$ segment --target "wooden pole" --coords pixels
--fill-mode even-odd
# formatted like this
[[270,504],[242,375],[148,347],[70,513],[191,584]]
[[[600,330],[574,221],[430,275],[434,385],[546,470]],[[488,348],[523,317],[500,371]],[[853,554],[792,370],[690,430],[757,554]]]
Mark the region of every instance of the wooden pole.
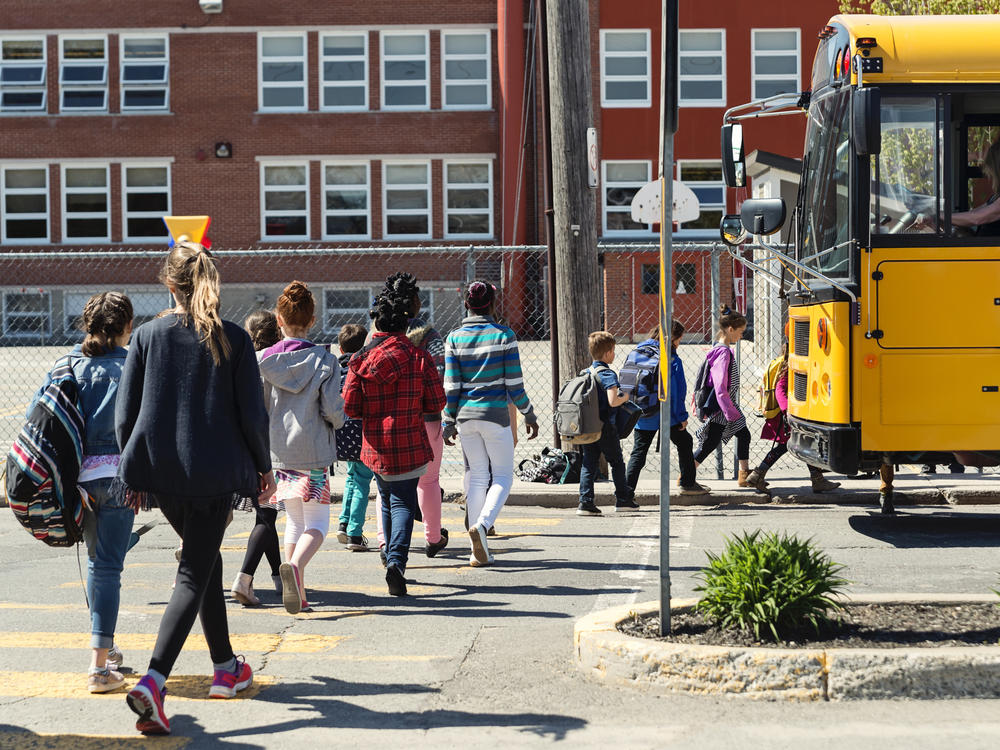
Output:
[[592,362],[587,347],[587,334],[600,328],[600,302],[602,293],[598,265],[595,191],[588,186],[587,129],[592,123],[589,5],[588,0],[558,0],[546,3],[546,21],[549,69],[550,121],[555,252],[556,320],[559,332],[558,353],[562,377],[571,377]]

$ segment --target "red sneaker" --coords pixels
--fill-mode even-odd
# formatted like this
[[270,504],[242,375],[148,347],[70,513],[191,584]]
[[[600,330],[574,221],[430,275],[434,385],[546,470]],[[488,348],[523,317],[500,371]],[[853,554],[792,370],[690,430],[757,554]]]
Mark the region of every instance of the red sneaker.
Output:
[[164,712],[163,701],[166,691],[166,687],[161,691],[157,688],[156,683],[149,675],[145,675],[128,694],[126,699],[128,705],[139,717],[136,723],[136,729],[145,734],[161,734],[165,735],[170,733],[169,721]]
[[235,671],[231,672],[227,670],[215,670],[212,685],[209,692],[209,698],[233,698],[240,691],[245,689],[251,685],[253,680],[252,670],[243,657],[239,655]]

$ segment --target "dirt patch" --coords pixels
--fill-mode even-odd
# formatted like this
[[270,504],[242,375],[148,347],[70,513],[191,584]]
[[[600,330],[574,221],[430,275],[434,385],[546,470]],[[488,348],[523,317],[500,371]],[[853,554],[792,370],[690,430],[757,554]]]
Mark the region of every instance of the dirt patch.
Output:
[[627,635],[668,642],[706,645],[784,648],[882,648],[996,645],[1000,642],[1000,606],[990,603],[968,604],[850,604],[838,615],[839,621],[817,634],[812,630],[804,630],[784,641],[757,640],[751,635],[738,630],[715,627],[696,612],[673,613],[671,619],[671,635],[659,637],[659,615],[628,619],[617,627]]

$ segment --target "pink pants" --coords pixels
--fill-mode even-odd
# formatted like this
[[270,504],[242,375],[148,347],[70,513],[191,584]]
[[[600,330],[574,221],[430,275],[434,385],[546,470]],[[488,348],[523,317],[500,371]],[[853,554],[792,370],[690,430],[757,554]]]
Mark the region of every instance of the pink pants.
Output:
[[[441,516],[442,512],[439,476],[444,444],[442,426],[440,421],[424,423],[433,453],[432,461],[428,464],[426,473],[419,478],[417,490],[417,499],[423,518],[425,542],[431,544],[439,542],[441,538]],[[383,500],[380,493],[378,493],[376,518],[377,522],[377,539],[380,547],[385,544],[382,523],[382,506]]]

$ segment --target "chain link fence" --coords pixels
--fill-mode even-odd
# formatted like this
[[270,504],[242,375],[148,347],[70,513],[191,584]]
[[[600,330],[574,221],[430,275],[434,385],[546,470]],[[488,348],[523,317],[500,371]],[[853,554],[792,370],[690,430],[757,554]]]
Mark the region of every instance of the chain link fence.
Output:
[[[474,278],[490,281],[501,290],[499,317],[518,334],[526,387],[539,417],[541,432],[538,441],[518,441],[516,462],[553,443],[551,366],[552,350],[549,333],[547,252],[542,246],[441,246],[437,247],[319,248],[262,248],[215,251],[222,278],[223,317],[240,323],[255,309],[271,309],[284,286],[294,278],[309,283],[317,300],[317,323],[311,338],[339,353],[336,343],[340,327],[347,323],[371,324],[366,315],[372,298],[389,274],[403,269],[416,275],[422,294],[422,314],[444,335],[459,324],[463,316],[462,288]],[[7,449],[21,426],[28,403],[54,361],[83,338],[75,325],[88,297],[111,288],[128,293],[134,305],[137,326],[171,306],[169,294],[156,278],[166,253],[160,248],[149,251],[0,252],[0,445]],[[680,351],[689,385],[714,337],[718,306],[722,302],[747,310],[752,323],[739,349],[742,377],[742,403],[753,435],[760,434],[760,420],[752,416],[760,379],[768,361],[780,351],[780,337],[773,337],[770,311],[777,302],[766,295],[756,300],[749,275],[715,243],[674,244],[674,310],[686,331]],[[659,247],[652,244],[602,244],[603,283],[602,320],[619,342],[615,367],[619,368],[635,342],[643,341],[658,322]],[[701,476],[732,475],[734,446],[730,442],[714,467],[702,467]],[[458,478],[463,470],[459,449],[446,447],[441,476]],[[767,341],[761,342],[753,310],[769,309]],[[660,454],[650,452],[643,477],[658,477]],[[771,445],[754,441],[750,463],[759,462]],[[631,448],[631,438],[622,447],[627,458]]]

